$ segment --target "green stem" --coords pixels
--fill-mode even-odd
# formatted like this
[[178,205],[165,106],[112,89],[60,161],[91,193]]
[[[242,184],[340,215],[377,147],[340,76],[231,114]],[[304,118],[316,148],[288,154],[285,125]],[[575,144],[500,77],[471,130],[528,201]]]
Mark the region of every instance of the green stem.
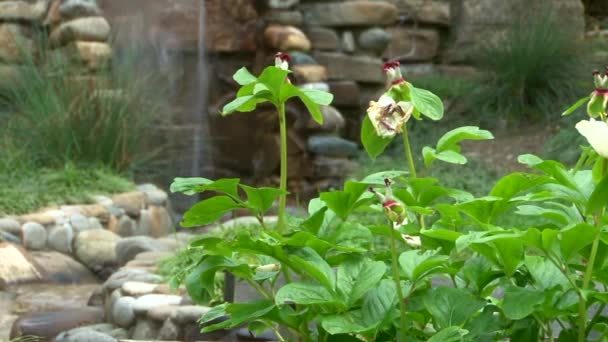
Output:
[[402,339],[403,341],[407,330],[406,322],[406,313],[405,300],[401,286],[400,281],[399,263],[398,262],[396,243],[397,238],[395,236],[395,230],[396,229],[392,228],[391,244],[392,264],[393,276],[396,286],[397,293],[399,301],[400,317],[400,327],[402,334]]
[[417,178],[417,175],[414,162],[413,156],[409,139],[409,135],[406,124],[404,124],[403,127],[403,135],[402,133],[404,146],[406,156],[408,161],[408,165],[411,177],[416,178]]
[[285,104],[281,103],[278,108],[280,129],[280,142],[281,146],[280,157],[280,189],[282,192],[279,199],[278,224],[277,228],[279,233],[283,232],[285,228],[285,214],[286,208],[287,186],[287,130],[286,123]]

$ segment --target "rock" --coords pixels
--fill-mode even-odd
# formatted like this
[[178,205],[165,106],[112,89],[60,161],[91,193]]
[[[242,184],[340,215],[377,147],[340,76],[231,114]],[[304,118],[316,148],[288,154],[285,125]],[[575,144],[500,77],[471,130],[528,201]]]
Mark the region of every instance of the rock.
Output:
[[138,321],[133,331],[132,335],[132,339],[137,340],[157,340],[159,330],[159,326],[153,322],[148,320],[138,320]]
[[319,179],[329,177],[345,177],[358,169],[359,164],[351,160],[343,158],[336,158],[318,157],[313,160],[314,171],[313,176],[314,174],[315,179]]
[[311,47],[311,43],[303,32],[297,28],[292,26],[276,25],[269,25],[266,29],[264,33],[266,44],[270,47],[277,50],[284,51],[296,50],[301,51],[308,51]]
[[267,2],[269,7],[275,9],[287,9],[293,7],[299,3],[299,0],[268,0]]
[[117,261],[115,249],[120,237],[108,230],[88,230],[78,234],[74,242],[74,253],[77,259],[86,265],[91,270],[96,273],[102,272],[104,268],[113,268],[117,266]]
[[300,84],[304,83],[323,82],[327,80],[327,70],[324,66],[320,65],[296,65],[291,68],[293,70],[296,81],[296,83]]
[[360,82],[383,84],[385,81],[382,69],[382,60],[365,56],[350,56],[339,53],[321,52],[317,52],[313,55],[319,63],[327,67],[330,80],[352,80]]
[[323,82],[315,82],[311,83],[307,83],[299,85],[298,86],[299,88],[306,89],[314,89],[328,92],[329,90],[329,86],[327,83]]
[[112,57],[112,49],[110,45],[104,42],[75,41],[77,42],[70,43],[62,52],[68,55],[73,60],[83,64],[88,69],[93,71],[98,70],[108,65]]
[[150,309],[161,306],[174,305],[179,305],[182,301],[182,297],[176,295],[154,294],[149,294],[137,298],[135,304],[134,302],[133,308],[136,314],[146,314]]
[[399,10],[400,14],[405,16],[408,23],[409,22],[416,21],[423,24],[433,24],[446,26],[450,25],[451,16],[450,15],[450,5],[448,1],[424,0],[385,0],[394,4]]
[[61,334],[53,341],[58,342],[118,342],[118,340],[110,335],[99,332],[92,330],[79,330],[76,332],[70,332],[63,334]]
[[0,61],[8,63],[25,63],[29,59],[33,57],[35,53],[35,46],[27,27],[23,25],[14,23],[5,23],[0,25]]
[[70,218],[70,223],[74,230],[74,231],[79,232],[91,229],[88,218],[81,214],[72,214]]
[[48,251],[50,252],[32,252],[32,256],[40,267],[46,279],[56,283],[65,284],[92,284],[98,282],[98,280],[93,273],[83,265],[66,255],[58,252]]
[[428,75],[436,72],[436,65],[432,63],[411,63],[406,64],[401,65],[402,74],[408,77],[426,75]]
[[305,20],[308,25],[333,26],[337,27],[354,26],[390,25],[396,23],[399,10],[394,5],[385,2],[363,1],[349,1],[346,2],[318,3],[303,5],[302,9],[305,15]]
[[78,18],[63,23],[53,30],[52,30],[49,38],[52,45],[55,46],[59,46],[64,45],[70,42],[79,41],[107,42],[110,34],[110,26],[104,17],[86,17],[84,18]]
[[145,196],[145,200],[147,205],[151,205],[164,206],[167,204],[168,200],[168,194],[164,191],[161,190],[157,188],[153,190],[144,191],[140,190],[140,191],[144,192]]
[[360,97],[360,90],[359,86],[356,82],[352,81],[333,81],[329,83],[329,88],[334,97],[332,104],[337,106],[346,107],[351,107],[360,108],[361,105],[359,97]]
[[129,332],[126,330],[122,328],[118,328],[111,331],[110,336],[120,340],[125,340],[129,338]]
[[308,138],[308,150],[313,153],[320,155],[334,157],[353,157],[357,155],[358,151],[357,143],[335,136],[316,135]]
[[354,35],[352,31],[344,31],[342,35],[342,38],[341,49],[343,52],[352,53],[356,50],[356,45]]
[[12,0],[4,0],[0,2],[0,21],[15,21],[19,20],[28,21],[38,21],[42,19],[45,14],[48,7],[48,0],[36,0],[32,1]]
[[137,226],[133,235],[140,236],[149,236],[151,230],[152,220],[148,209],[142,209],[140,212],[139,219],[137,223]]
[[18,244],[22,244],[22,243],[21,239],[17,236],[5,231],[0,230],[0,241],[3,241]]
[[150,273],[146,271],[138,269],[122,269],[117,272],[113,274],[104,282],[103,287],[106,291],[110,292],[116,289],[121,288],[124,283],[130,281],[134,281],[150,283],[162,283],[162,277],[158,275]]
[[181,306],[177,305],[166,305],[164,306],[160,306],[152,308],[147,312],[147,317],[152,320],[154,320],[158,322],[163,322],[168,319],[175,310]]
[[100,204],[87,204],[89,205],[66,206],[62,206],[61,210],[71,215],[76,214],[81,214],[88,217],[93,217],[97,218],[102,222],[107,222],[110,216],[109,210],[104,206]]
[[152,238],[143,236],[136,236],[138,237],[133,237],[121,239],[116,246],[116,254],[119,265],[124,265],[131,260],[135,258],[137,254],[144,252],[159,251],[168,251],[169,249],[160,242]]
[[378,27],[374,27],[366,30],[361,33],[358,38],[359,46],[363,49],[371,51],[377,53],[382,54],[389,44],[392,38],[392,34],[383,29]]
[[59,12],[62,18],[66,19],[70,19],[78,17],[84,17],[99,16],[101,11],[97,5],[96,0],[64,0],[59,7]]
[[285,25],[300,26],[304,23],[304,19],[303,14],[299,11],[272,11],[267,17],[267,22],[274,24]]
[[122,237],[130,237],[136,235],[137,227],[137,223],[127,215],[124,215],[119,218],[117,225],[117,234]]
[[306,32],[308,37],[311,42],[312,48],[319,50],[337,50],[339,47],[339,39],[338,35],[336,31],[331,29],[317,26],[314,26],[309,28]]
[[389,32],[392,34],[393,38],[386,51],[385,57],[391,56],[401,61],[413,62],[418,61],[429,61],[438,55],[440,40],[439,31],[432,29],[419,29],[399,27],[389,28]]
[[114,203],[113,203],[112,199],[106,196],[96,195],[97,196],[93,196],[93,200],[99,205],[104,206],[104,207],[113,206]]
[[133,281],[129,281],[124,283],[121,288],[122,292],[126,295],[130,296],[137,297],[148,294],[153,294],[158,285],[159,284],[151,283],[137,282]]
[[[87,335],[80,335],[78,340],[75,336],[85,333],[98,333],[115,338],[119,338],[116,336],[114,336],[115,327],[111,324],[106,323],[102,323],[75,328],[65,332],[60,333],[55,339],[55,342],[66,341],[71,341],[76,342],[83,341],[89,341],[96,342],[97,340],[88,338]],[[99,336],[100,340],[98,341],[106,341],[103,337]]]
[[42,225],[51,225],[56,223],[55,218],[51,215],[49,213],[43,212],[37,212],[39,213],[35,213],[23,215],[17,219],[21,222],[35,222]]
[[37,281],[43,279],[43,275],[41,270],[32,257],[21,247],[5,242],[1,242],[0,245],[0,268],[0,289],[3,289],[9,285],[20,283]]
[[12,218],[0,218],[0,230],[8,232],[12,234],[19,235],[21,235],[21,224],[16,220]]
[[88,220],[90,229],[104,229],[104,228],[100,222],[96,217],[90,217]]
[[314,126],[308,128],[316,129],[320,129],[324,131],[336,131],[344,128],[345,124],[345,120],[341,113],[335,107],[331,106],[321,106],[321,111],[324,120],[322,125],[320,126],[314,122],[309,121],[310,125],[314,123]]
[[161,251],[159,252],[154,251],[150,252],[146,252],[140,253],[136,256],[134,260],[149,263],[149,266],[154,266],[160,261],[169,257],[172,257],[174,254],[171,252],[167,252]]
[[90,296],[86,304],[86,306],[91,306],[95,307],[95,306],[99,307],[103,307],[105,298],[105,294],[103,292],[103,288],[104,287],[100,286],[95,289],[95,290]]
[[159,331],[158,336],[158,340],[167,341],[171,341],[171,340],[175,341],[180,339],[181,335],[180,327],[174,322],[170,319],[166,319],[163,324]]
[[74,232],[72,226],[67,224],[56,226],[50,229],[47,240],[48,247],[51,249],[62,253],[69,254],[72,252],[72,244],[74,237]]
[[23,242],[24,247],[28,249],[34,250],[38,250],[42,249],[46,246],[47,234],[46,229],[41,224],[34,222],[26,222],[22,227],[22,234],[21,238]]
[[150,224],[150,235],[153,237],[163,237],[168,235],[173,232],[173,225],[172,220],[166,208],[161,206],[149,205],[148,209],[150,216],[151,221]]
[[209,307],[192,305],[185,306],[180,306],[171,314],[170,318],[176,322],[181,325],[185,325],[189,323],[194,323],[198,321],[201,317],[211,310]]
[[112,317],[112,322],[122,327],[127,328],[131,327],[135,321],[135,313],[133,309],[133,306],[136,300],[135,298],[127,296],[120,298],[113,303],[111,315]]
[[124,210],[125,210],[126,214],[133,217],[137,217],[140,213],[140,210],[145,208],[145,194],[136,190],[135,192],[131,192],[114,195],[112,199],[115,206]]
[[270,330],[266,330],[260,333],[255,333],[251,331],[247,327],[241,328],[236,330],[236,335],[239,339],[243,339],[257,341],[275,341],[279,340],[278,336],[274,332]]
[[103,309],[88,307],[90,308],[74,308],[70,310],[28,314],[21,317],[14,323],[11,332],[10,338],[15,338],[23,336],[38,336],[46,340],[50,340],[61,332],[81,326],[99,323],[103,323]]

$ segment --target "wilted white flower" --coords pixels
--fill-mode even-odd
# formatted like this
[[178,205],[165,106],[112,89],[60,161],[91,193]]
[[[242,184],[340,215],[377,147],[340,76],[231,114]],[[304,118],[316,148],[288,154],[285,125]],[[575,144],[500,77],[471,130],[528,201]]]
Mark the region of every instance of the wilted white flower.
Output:
[[414,236],[406,234],[402,234],[402,236],[406,244],[410,246],[410,247],[417,248],[421,247],[422,244],[419,236]]
[[597,121],[593,119],[588,120],[583,120],[576,124],[576,128],[579,132],[582,135],[586,138],[589,143],[599,155],[605,158],[608,158],[608,123],[601,121]]
[[410,102],[401,101],[397,103],[394,99],[384,94],[377,102],[371,100],[367,112],[368,116],[378,135],[385,138],[389,138],[393,137],[397,134],[402,132],[402,127],[410,118],[414,110],[414,105]]
[[275,66],[284,70],[288,70],[289,68],[290,56],[287,54],[282,52],[278,52],[275,56]]

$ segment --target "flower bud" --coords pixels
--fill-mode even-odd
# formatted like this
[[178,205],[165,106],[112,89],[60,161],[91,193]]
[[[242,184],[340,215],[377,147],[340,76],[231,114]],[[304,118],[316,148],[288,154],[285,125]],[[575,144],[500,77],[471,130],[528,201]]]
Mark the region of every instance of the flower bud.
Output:
[[385,213],[388,219],[397,227],[403,224],[407,224],[407,211],[405,205],[396,199],[394,197],[392,193],[391,182],[389,179],[385,179],[386,191],[386,195],[379,193],[370,187],[369,190],[378,198],[381,203]]
[[406,82],[402,75],[401,73],[400,64],[398,61],[389,61],[384,64],[383,69],[383,70],[387,76],[388,81],[391,85],[395,85]]
[[287,54],[282,52],[278,52],[275,56],[275,66],[284,70],[288,70],[289,68],[290,56]]
[[[594,70],[593,74],[594,78],[595,90],[592,92],[591,97],[587,105],[587,109],[588,115],[592,118],[606,118],[608,111],[608,74],[601,75],[598,70]],[[608,66],[607,68],[607,74],[608,72]]]
[[405,243],[411,247],[416,248],[420,248],[422,244],[419,236],[414,236],[406,234],[402,234],[402,238],[404,239]]
[[280,271],[281,267],[281,264],[277,263],[273,264],[268,264],[259,266],[255,268],[255,271],[258,272],[276,272]]

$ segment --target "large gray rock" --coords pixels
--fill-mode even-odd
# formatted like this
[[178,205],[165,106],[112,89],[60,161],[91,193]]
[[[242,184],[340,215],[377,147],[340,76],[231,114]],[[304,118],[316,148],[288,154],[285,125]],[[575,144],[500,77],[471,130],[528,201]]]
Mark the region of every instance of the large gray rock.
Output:
[[178,308],[171,314],[170,318],[181,325],[184,325],[197,322],[200,318],[208,312],[212,308],[202,306],[190,305],[186,305]]
[[117,267],[117,261],[115,249],[120,237],[112,232],[107,230],[99,229],[85,231],[78,234],[74,242],[74,252],[77,259],[86,265],[91,270],[96,273],[102,272],[106,268],[111,269]]
[[43,249],[46,245],[47,236],[47,232],[45,228],[41,224],[34,222],[26,222],[22,227],[22,236],[21,238],[24,246],[28,249],[35,250],[39,250]]
[[71,19],[77,17],[83,17],[96,16],[100,15],[100,10],[97,4],[96,0],[64,0],[59,7],[59,11],[62,17],[62,18]]
[[434,29],[410,28],[398,27],[388,29],[393,38],[390,43],[386,51],[385,57],[407,62],[430,61],[438,55],[440,42],[440,36],[438,31]]
[[87,230],[91,229],[91,227],[89,223],[89,219],[85,216],[81,214],[77,213],[76,213],[70,216],[70,222],[75,231],[78,232]]
[[147,341],[157,340],[158,335],[160,326],[154,322],[147,320],[141,319],[143,320],[138,320],[137,324],[133,330],[133,334],[132,339],[137,340],[149,340]]
[[64,224],[51,228],[48,235],[48,239],[47,243],[49,248],[62,253],[68,254],[72,252],[72,244],[74,237],[74,232],[72,226],[68,224]]
[[359,46],[363,49],[371,51],[377,53],[383,53],[392,39],[392,34],[383,29],[384,28],[375,27],[366,30],[362,32],[359,36],[358,40]]
[[55,342],[118,342],[117,339],[107,334],[90,329],[80,329],[75,332],[69,332],[64,334],[60,334],[55,340]]
[[133,304],[133,308],[136,314],[143,314],[147,313],[151,309],[157,307],[171,305],[176,305],[181,304],[182,300],[181,296],[174,295],[154,294],[149,294],[137,298],[135,303]]
[[114,302],[111,313],[112,317],[112,322],[122,327],[127,328],[131,327],[135,321],[135,313],[133,309],[133,306],[136,300],[135,298],[127,296],[120,298]]
[[[115,338],[113,339],[127,338],[129,334],[124,334],[122,331],[111,324],[105,323],[89,325],[72,329],[65,332],[63,332],[56,337],[55,342],[65,341],[69,341],[78,342],[82,340],[86,340],[89,336],[92,337],[98,337],[100,342],[103,341],[109,341],[106,337],[96,336],[96,334],[91,335],[90,332],[98,333]],[[79,339],[75,338],[77,335]],[[91,341],[97,341],[96,339]]]
[[332,29],[318,26],[314,26],[309,28],[308,28],[306,32],[308,37],[311,42],[313,49],[320,50],[337,50],[339,47],[339,37],[336,31]]
[[161,252],[170,250],[164,244],[152,238],[144,236],[137,236],[121,239],[116,246],[116,254],[119,265],[124,265],[135,258],[139,253],[148,252]]
[[308,138],[308,150],[313,153],[320,155],[334,157],[353,157],[357,155],[358,151],[358,147],[356,143],[336,136],[315,135]]
[[310,25],[331,26],[341,27],[348,26],[361,26],[384,25],[389,25],[393,24],[397,21],[398,11],[397,7],[390,3],[358,0],[359,1],[352,1],[325,3],[321,2],[312,4],[307,4],[302,6],[306,23]]
[[17,220],[10,218],[0,218],[0,230],[8,232],[15,235],[21,235],[21,225]]
[[59,311],[40,313],[34,313],[25,315],[19,318],[13,325],[10,336],[11,339],[23,336],[37,336],[45,340],[50,340],[56,336],[61,332],[85,325],[103,323],[103,309],[90,308],[72,309],[63,311]]
[[385,78],[382,69],[383,64],[381,59],[365,56],[352,56],[334,52],[315,52],[314,57],[320,64],[326,66],[328,71],[329,80],[352,80],[367,83],[384,84]]
[[53,282],[63,284],[95,284],[98,280],[90,270],[83,265],[66,255],[58,252],[48,251],[42,252],[32,252],[31,255],[43,272],[46,279]]
[[120,270],[112,275],[104,282],[103,287],[106,291],[110,292],[122,287],[124,283],[131,281],[138,282],[154,283],[158,283],[162,282],[162,277],[158,275],[150,273],[144,270],[138,269],[125,269]]
[[28,21],[40,21],[45,14],[48,8],[49,0],[36,0],[32,1],[12,0],[4,0],[0,2],[0,20],[5,21],[15,21],[19,20]]

